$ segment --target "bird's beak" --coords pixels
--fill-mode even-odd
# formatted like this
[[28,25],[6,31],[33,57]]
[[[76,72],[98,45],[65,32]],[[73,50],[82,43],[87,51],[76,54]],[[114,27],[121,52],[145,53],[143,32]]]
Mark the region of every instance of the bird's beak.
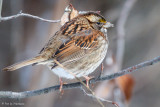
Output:
[[112,24],[109,22],[108,22],[104,25],[102,26],[105,28],[115,27],[114,26],[114,24]]
[[105,25],[102,26],[101,30],[103,33],[107,33],[107,28],[114,27],[114,25],[109,22],[106,22]]

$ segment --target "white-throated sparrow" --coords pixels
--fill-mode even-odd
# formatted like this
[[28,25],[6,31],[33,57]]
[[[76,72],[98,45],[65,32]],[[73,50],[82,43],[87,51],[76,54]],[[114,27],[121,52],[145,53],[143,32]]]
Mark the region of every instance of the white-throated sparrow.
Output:
[[99,14],[95,12],[86,12],[88,13],[80,14],[71,14],[74,16],[70,19],[64,20],[65,21],[61,24],[63,25],[60,29],[60,30],[55,33],[44,47],[37,56],[33,58],[7,67],[2,70],[5,71],[12,71],[28,65],[37,65],[42,64],[46,65],[56,74],[60,77],[66,78],[69,79],[74,79],[74,76],[65,71],[65,69],[57,65],[54,61],[54,59],[58,61],[60,63],[68,70],[74,74],[78,77],[86,76],[93,72],[102,62],[107,52],[108,45],[107,32],[107,28],[114,26],[108,22]]

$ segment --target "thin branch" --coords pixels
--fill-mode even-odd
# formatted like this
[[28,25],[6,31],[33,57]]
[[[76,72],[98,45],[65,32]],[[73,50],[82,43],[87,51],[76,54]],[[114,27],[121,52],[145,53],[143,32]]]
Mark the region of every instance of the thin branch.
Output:
[[[97,79],[95,78],[91,79],[89,83],[91,84],[101,81],[114,79],[118,77],[122,76],[126,74],[128,74],[132,72],[137,71],[139,69],[152,65],[156,63],[160,62],[160,56],[156,57],[154,59],[147,61],[141,63],[128,68],[123,70],[119,72],[114,73],[109,75],[104,76]],[[4,91],[0,91],[0,98],[18,98],[16,99],[31,97],[31,96],[35,96],[49,93],[53,91],[59,90],[60,85],[58,85],[50,87],[37,90],[29,91],[20,92]],[[65,89],[80,88],[82,86],[84,86],[79,82],[75,82],[77,83],[64,84],[63,87],[64,91]],[[84,81],[82,82],[86,83],[86,81]]]
[[100,97],[94,96],[93,95],[88,93],[81,87],[80,89],[88,96],[92,98],[97,98],[102,101],[105,102],[110,103],[117,107],[119,107],[119,105],[112,101],[107,100]]
[[2,14],[1,16],[2,9],[2,6],[3,0],[0,0],[0,20],[1,22],[1,18]]
[[27,17],[36,19],[47,22],[56,23],[61,21],[59,20],[50,20],[46,19],[36,16],[30,14],[24,13],[23,14],[21,10],[18,14],[6,17],[1,17],[1,21],[6,21],[20,17],[23,17],[21,16],[26,17]]
[[100,11],[79,11],[79,14],[84,14],[90,12],[100,13]]
[[117,38],[118,36],[117,45],[117,50],[116,57],[116,61],[118,65],[118,70],[120,70],[122,66],[123,59],[125,46],[125,38],[124,40],[125,34],[125,25],[128,18],[130,12],[132,8],[136,2],[138,0],[126,0],[125,4],[124,5],[120,14],[120,16],[117,22]]

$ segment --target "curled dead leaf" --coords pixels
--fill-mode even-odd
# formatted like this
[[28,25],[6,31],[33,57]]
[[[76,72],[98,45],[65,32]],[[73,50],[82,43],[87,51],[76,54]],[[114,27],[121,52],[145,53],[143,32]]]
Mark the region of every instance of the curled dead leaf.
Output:
[[72,4],[69,4],[65,9],[64,13],[61,18],[61,24],[62,26],[67,22],[74,18],[75,17],[79,15],[79,12],[74,8]]
[[115,78],[116,82],[121,90],[124,94],[126,102],[129,102],[131,98],[134,85],[134,80],[132,76],[130,75],[125,75],[120,77],[116,79]]

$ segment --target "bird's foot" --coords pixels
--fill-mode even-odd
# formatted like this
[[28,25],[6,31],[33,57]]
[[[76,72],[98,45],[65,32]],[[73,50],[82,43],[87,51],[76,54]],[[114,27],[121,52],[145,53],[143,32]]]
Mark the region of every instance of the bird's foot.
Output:
[[93,77],[94,79],[94,76],[88,77],[90,76],[83,76],[86,80],[86,84],[89,89],[89,82]]

